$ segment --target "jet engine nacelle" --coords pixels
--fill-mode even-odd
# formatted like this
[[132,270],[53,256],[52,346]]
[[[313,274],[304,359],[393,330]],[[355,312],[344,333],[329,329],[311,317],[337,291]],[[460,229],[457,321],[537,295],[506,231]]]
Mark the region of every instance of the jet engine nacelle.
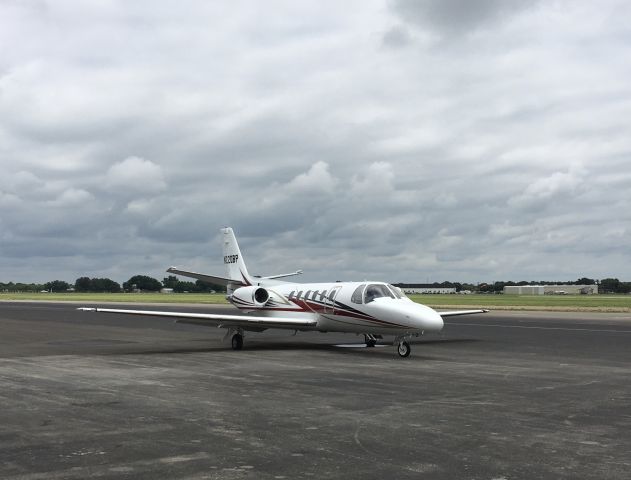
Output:
[[230,300],[237,306],[241,308],[247,307],[256,308],[262,308],[268,301],[270,297],[269,293],[264,287],[257,286],[238,287],[232,294]]

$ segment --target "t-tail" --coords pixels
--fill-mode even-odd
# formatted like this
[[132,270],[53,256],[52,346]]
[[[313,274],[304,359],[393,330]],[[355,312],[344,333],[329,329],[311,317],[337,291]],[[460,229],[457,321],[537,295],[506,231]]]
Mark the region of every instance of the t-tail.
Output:
[[271,284],[276,285],[280,283],[277,279],[301,274],[302,270],[294,272],[262,277],[257,276],[253,277],[249,274],[232,228],[227,227],[220,229],[223,236],[222,248],[223,252],[223,260],[226,270],[226,277],[204,274],[181,269],[177,267],[170,267],[167,272],[188,277],[197,279],[207,283],[226,286],[228,294],[232,293],[234,289],[244,286]]
[[254,280],[249,274],[232,228],[226,227],[221,229],[223,236],[223,259],[226,269],[227,277],[231,280],[242,283],[246,285],[251,285],[255,284]]

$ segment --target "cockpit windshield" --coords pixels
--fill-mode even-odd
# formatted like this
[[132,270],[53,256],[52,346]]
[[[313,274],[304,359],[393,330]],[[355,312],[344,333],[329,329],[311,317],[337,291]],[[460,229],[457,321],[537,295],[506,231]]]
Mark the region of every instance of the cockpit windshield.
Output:
[[372,302],[376,298],[384,297],[395,298],[394,294],[390,290],[386,285],[380,284],[371,284],[366,287],[364,294],[364,303],[368,303]]
[[407,297],[405,295],[400,288],[394,286],[390,284],[388,284],[388,286],[393,293],[394,293],[395,297],[399,299]]

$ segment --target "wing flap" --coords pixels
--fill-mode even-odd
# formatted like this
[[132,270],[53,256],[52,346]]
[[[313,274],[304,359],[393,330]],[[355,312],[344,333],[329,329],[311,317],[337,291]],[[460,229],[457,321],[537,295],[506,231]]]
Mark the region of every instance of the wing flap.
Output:
[[318,322],[313,318],[287,318],[261,317],[245,315],[234,315],[160,311],[142,310],[115,309],[92,307],[81,307],[77,310],[104,313],[127,314],[131,315],[152,316],[167,317],[179,319],[190,319],[202,323],[202,322],[224,326],[253,326],[265,328],[296,328],[316,326]]
[[437,311],[438,314],[442,317],[456,316],[463,315],[475,314],[486,313],[490,311],[487,309],[477,309],[475,310],[468,310],[446,311]]

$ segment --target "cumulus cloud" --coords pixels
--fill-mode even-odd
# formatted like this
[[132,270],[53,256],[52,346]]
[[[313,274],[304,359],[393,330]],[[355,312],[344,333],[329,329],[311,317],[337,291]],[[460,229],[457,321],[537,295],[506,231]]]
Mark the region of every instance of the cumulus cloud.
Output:
[[19,197],[14,194],[0,191],[0,205],[4,208],[10,208],[19,205],[20,201]]
[[105,177],[105,186],[110,189],[120,193],[134,195],[160,192],[166,188],[166,184],[161,167],[149,160],[133,156],[131,156],[111,166],[108,170]]
[[7,173],[3,176],[2,181],[4,188],[10,189],[14,192],[19,192],[26,193],[41,189],[45,186],[45,182],[41,179],[31,172],[25,171],[20,171],[12,175]]
[[351,180],[351,193],[354,195],[364,195],[377,196],[392,191],[393,187],[394,174],[391,163],[386,162],[375,162],[366,167],[361,169],[361,173],[354,175]]
[[288,183],[287,188],[293,191],[297,191],[306,194],[311,194],[320,192],[327,193],[333,192],[339,180],[330,175],[329,166],[325,161],[318,161],[306,172],[298,175]]
[[71,188],[61,193],[54,201],[50,202],[52,205],[60,207],[71,207],[83,204],[93,199],[93,197],[88,191],[81,189]]
[[520,206],[525,206],[560,200],[571,202],[579,189],[583,186],[585,177],[587,172],[582,165],[575,165],[565,172],[555,172],[550,175],[538,178],[528,185],[522,193],[509,199],[509,205]]

